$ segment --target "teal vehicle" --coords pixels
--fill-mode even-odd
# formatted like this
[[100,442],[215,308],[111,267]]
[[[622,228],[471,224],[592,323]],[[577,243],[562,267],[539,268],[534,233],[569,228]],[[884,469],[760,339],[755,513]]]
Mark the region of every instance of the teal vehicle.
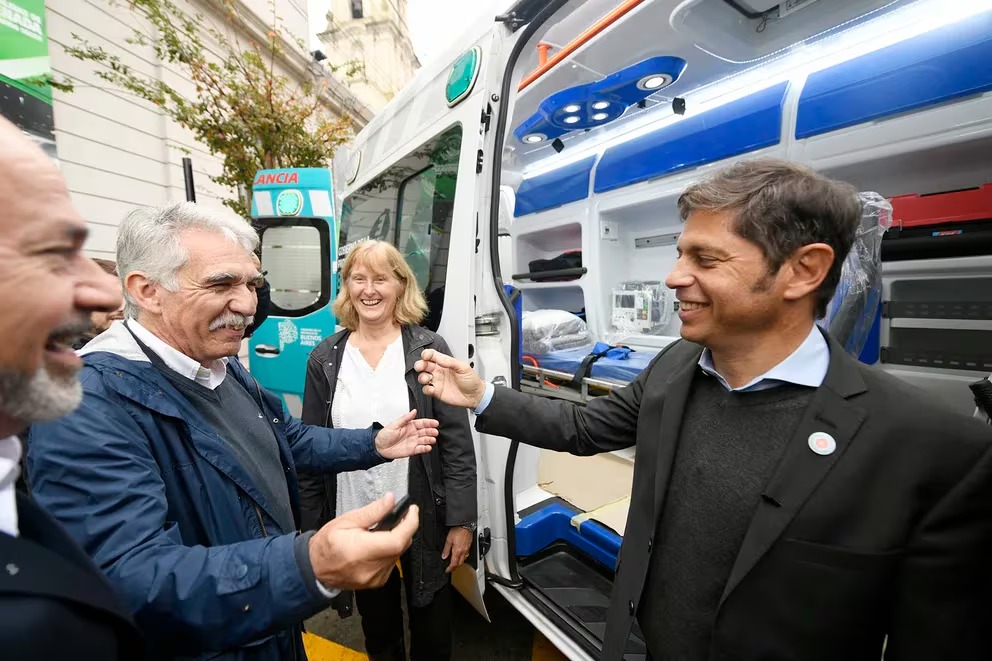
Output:
[[335,319],[330,307],[336,293],[335,264],[337,229],[334,209],[331,170],[322,168],[259,170],[253,185],[251,211],[253,225],[259,230],[261,267],[270,285],[271,306],[269,317],[249,340],[250,370],[257,380],[270,391],[280,394],[288,412],[297,417],[301,414],[307,356],[322,340],[335,332]]

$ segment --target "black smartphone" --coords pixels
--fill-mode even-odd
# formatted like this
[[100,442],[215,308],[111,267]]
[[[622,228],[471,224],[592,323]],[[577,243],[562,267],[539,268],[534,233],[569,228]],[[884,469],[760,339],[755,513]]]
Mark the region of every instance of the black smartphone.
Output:
[[397,500],[391,511],[378,522],[369,528],[370,531],[388,531],[393,529],[405,516],[412,502],[408,494]]

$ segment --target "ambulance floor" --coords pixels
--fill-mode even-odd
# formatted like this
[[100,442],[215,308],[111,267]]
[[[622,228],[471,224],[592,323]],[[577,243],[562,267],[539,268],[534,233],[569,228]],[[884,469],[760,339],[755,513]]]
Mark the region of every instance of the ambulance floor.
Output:
[[[488,590],[485,599],[492,623],[487,623],[458,594],[454,610],[454,624],[453,661],[566,661],[553,645],[537,632],[494,590]],[[355,616],[341,620],[333,610],[328,610],[307,621],[308,635],[304,638],[309,661],[364,661],[368,658],[365,654],[359,619]]]

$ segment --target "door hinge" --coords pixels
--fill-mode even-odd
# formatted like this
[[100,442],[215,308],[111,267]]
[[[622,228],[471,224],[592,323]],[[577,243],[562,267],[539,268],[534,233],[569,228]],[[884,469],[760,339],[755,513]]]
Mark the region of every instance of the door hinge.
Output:
[[480,558],[486,556],[491,547],[491,533],[489,528],[484,528],[479,534],[479,554]]
[[484,133],[489,132],[490,128],[491,119],[492,113],[492,105],[487,103],[487,106],[482,112],[481,122],[484,128]]
[[482,172],[483,168],[484,157],[484,153],[482,149],[478,149],[477,156],[476,173],[479,174]]
[[499,336],[499,328],[500,318],[494,314],[487,314],[475,317],[475,332],[476,336]]

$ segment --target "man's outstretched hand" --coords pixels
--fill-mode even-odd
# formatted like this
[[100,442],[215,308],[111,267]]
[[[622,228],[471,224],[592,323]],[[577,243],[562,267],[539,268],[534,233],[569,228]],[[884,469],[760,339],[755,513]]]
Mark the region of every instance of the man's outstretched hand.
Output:
[[486,385],[475,373],[469,365],[452,357],[428,348],[422,354],[422,359],[416,362],[414,367],[418,373],[418,382],[423,385],[424,393],[448,404],[473,409],[477,408],[485,393]]
[[394,459],[430,452],[438,434],[438,421],[434,419],[415,419],[417,411],[412,410],[380,430],[375,437],[375,445],[378,452],[383,458]]
[[316,578],[329,589],[350,590],[382,587],[388,579],[397,561],[410,545],[414,534],[419,526],[419,509],[413,504],[402,520],[392,530],[371,532],[368,529],[388,514],[396,501],[391,493],[387,496],[359,509],[348,512],[332,520],[313,535],[309,541],[309,554]]

